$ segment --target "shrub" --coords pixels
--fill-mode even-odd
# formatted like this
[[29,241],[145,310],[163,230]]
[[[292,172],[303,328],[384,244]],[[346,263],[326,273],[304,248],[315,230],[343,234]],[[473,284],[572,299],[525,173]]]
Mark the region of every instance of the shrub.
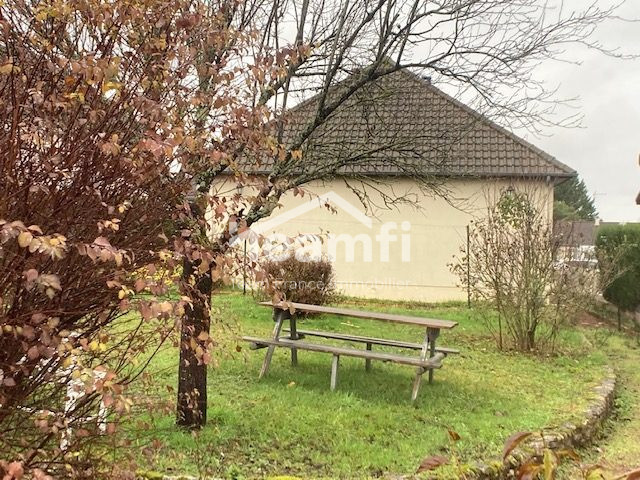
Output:
[[611,226],[604,226],[598,229],[596,241],[596,253],[600,269],[600,282],[604,298],[623,311],[634,311],[640,307],[640,225],[613,225]]
[[302,261],[292,256],[286,259],[278,261],[272,260],[263,263],[262,268],[266,276],[263,291],[275,299],[303,303],[321,305],[329,303],[335,295],[335,285],[333,264],[327,259]]
[[[181,11],[170,3],[100,2],[9,2],[0,2],[0,151],[0,339],[0,477],[8,473],[3,465],[15,463],[29,478],[37,468],[56,478],[71,476],[96,478],[113,464],[102,459],[105,443],[116,437],[101,436],[101,429],[113,434],[115,422],[131,405],[124,389],[144,366],[134,358],[166,337],[183,308],[178,302],[155,302],[142,291],[164,297],[168,288],[157,278],[132,278],[131,273],[144,268],[152,276],[157,265],[169,266],[173,259],[167,226],[177,214],[176,206],[191,182],[173,171],[173,149],[179,149],[170,129],[178,125],[179,75],[163,75],[168,65],[181,71],[177,54],[190,39],[187,31],[170,23]],[[94,417],[101,399],[111,422],[107,428]],[[142,317],[134,321],[124,317],[125,312],[139,306]],[[171,44],[151,42],[160,35],[159,24]],[[73,403],[69,392],[84,393]]]
[[551,223],[544,210],[539,207],[545,201],[534,191],[504,195],[490,207],[486,217],[474,223],[470,231],[469,249],[462,254],[452,268],[478,303],[478,311],[482,313],[487,326],[494,336],[500,349],[510,346],[523,352],[546,346],[553,350],[560,327],[576,309],[578,304],[590,293],[586,289],[589,284],[586,279],[592,272],[588,269],[571,267],[557,261],[560,245],[553,233]]

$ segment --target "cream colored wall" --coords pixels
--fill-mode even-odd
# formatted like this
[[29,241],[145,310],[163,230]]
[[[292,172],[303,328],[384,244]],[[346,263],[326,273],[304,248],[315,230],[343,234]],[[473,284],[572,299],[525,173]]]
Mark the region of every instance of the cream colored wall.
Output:
[[[324,254],[335,254],[334,261],[338,290],[350,296],[431,302],[466,299],[466,292],[457,286],[458,280],[450,271],[449,265],[466,245],[466,227],[472,219],[485,216],[488,204],[511,185],[518,189],[535,189],[551,219],[553,198],[553,186],[542,182],[512,182],[507,180],[493,181],[485,179],[451,180],[445,186],[448,191],[447,199],[431,196],[421,192],[414,181],[409,179],[389,178],[389,184],[379,187],[388,194],[397,196],[409,193],[415,200],[418,206],[402,204],[393,209],[377,208],[366,212],[358,198],[340,179],[308,185],[305,189],[313,193],[303,197],[287,194],[281,201],[282,206],[267,219],[258,222],[257,227],[265,235],[276,233],[291,237],[307,234],[322,234],[324,242],[321,248]],[[369,194],[374,204],[382,205],[381,195],[370,190]],[[327,198],[336,212],[332,212],[321,205]],[[353,241],[353,250],[345,245]]]

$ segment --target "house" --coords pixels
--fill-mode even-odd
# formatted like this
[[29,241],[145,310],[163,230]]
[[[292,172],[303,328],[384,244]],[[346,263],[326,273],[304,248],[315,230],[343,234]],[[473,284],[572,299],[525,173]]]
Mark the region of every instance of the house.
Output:
[[554,233],[556,242],[558,242],[559,250],[558,254],[560,261],[570,264],[584,266],[595,266],[597,263],[595,252],[595,246],[597,229],[600,224],[599,220],[562,220],[554,223]]
[[[304,156],[299,168],[303,172],[307,162],[333,162],[350,155],[363,155],[367,161],[342,167],[331,178],[306,184],[307,196],[288,194],[281,201],[282,206],[269,217],[257,223],[254,228],[273,240],[262,254],[276,258],[293,252],[301,258],[314,258],[324,253],[334,261],[338,289],[346,294],[362,297],[427,301],[461,300],[467,296],[448,266],[466,247],[467,228],[473,220],[486,214],[487,206],[499,196],[515,189],[535,190],[551,223],[554,184],[575,175],[574,170],[438,89],[427,79],[407,70],[401,70],[378,79],[341,106],[304,144]],[[305,119],[314,113],[317,101],[314,97],[291,109],[284,140],[294,138],[305,125]],[[286,254],[285,237],[297,239]],[[403,157],[405,162],[390,161]]]

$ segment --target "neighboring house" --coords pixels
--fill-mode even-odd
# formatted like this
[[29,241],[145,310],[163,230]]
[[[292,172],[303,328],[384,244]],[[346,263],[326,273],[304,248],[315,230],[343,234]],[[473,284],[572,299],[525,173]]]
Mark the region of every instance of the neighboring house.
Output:
[[595,247],[596,233],[599,222],[590,220],[580,220],[572,221],[562,220],[554,223],[554,234],[560,246],[559,257],[560,261],[570,264],[586,266],[593,266],[597,265],[597,261],[595,253]]
[[560,260],[569,263],[588,265],[597,265],[597,261],[595,253],[595,247],[599,227],[625,225],[638,225],[637,223],[629,222],[606,222],[599,220],[592,221],[586,220],[567,221],[561,220],[554,223],[554,235],[561,248],[560,255]]
[[[298,256],[317,257],[322,251],[335,262],[338,289],[349,295],[380,298],[431,301],[465,299],[466,295],[448,266],[466,247],[467,227],[473,219],[486,215],[487,205],[504,193],[516,189],[534,189],[551,222],[554,185],[576,174],[571,168],[444,93],[425,79],[409,71],[404,70],[382,77],[344,105],[304,144],[300,171],[307,162],[326,164],[365,151],[368,161],[355,167],[344,167],[328,181],[311,183],[304,188],[312,194],[301,197],[288,194],[281,201],[282,206],[268,218],[257,223],[255,229],[266,235],[276,234],[274,244],[282,244],[284,236],[297,237]],[[312,98],[291,109],[284,141],[294,138],[317,106]],[[426,188],[412,177],[417,172],[433,178],[433,189]],[[407,167],[402,169],[387,160],[395,155],[408,157]],[[391,198],[402,198],[407,201],[385,206]],[[367,184],[368,198],[362,198],[361,186]]]

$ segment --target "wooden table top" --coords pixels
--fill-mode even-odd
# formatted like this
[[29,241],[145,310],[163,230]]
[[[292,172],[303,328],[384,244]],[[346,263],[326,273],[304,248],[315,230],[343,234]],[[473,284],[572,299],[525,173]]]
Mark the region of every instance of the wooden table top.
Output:
[[271,302],[260,302],[260,305],[278,308],[287,309],[291,306],[297,311],[312,313],[320,313],[331,314],[355,318],[365,318],[402,324],[415,325],[429,328],[442,329],[451,329],[459,324],[453,321],[403,315],[378,312],[356,310],[307,304],[289,302],[275,305]]

